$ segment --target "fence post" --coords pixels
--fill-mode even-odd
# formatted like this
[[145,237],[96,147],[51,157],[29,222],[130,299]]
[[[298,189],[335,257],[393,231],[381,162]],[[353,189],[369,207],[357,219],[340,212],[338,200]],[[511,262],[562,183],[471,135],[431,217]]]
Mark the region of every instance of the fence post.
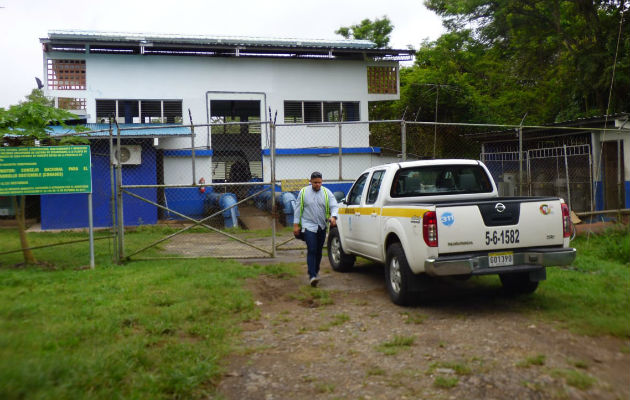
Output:
[[568,164],[567,151],[566,144],[563,145],[564,158],[565,168],[565,172],[567,191],[567,203],[570,211],[571,209],[572,211],[571,202],[571,198],[570,185],[568,168]]
[[338,154],[339,174],[339,180],[341,181],[343,180],[342,173],[342,125],[340,122],[338,125]]
[[274,122],[270,120],[270,156],[271,188],[271,201],[272,223],[272,244],[271,242],[272,252],[271,257],[274,258],[276,257],[276,225],[277,221],[276,198],[276,189],[275,191],[276,183],[276,175],[275,166],[276,158],[275,160],[276,146],[276,127]]
[[88,195],[88,214],[89,236],[89,241],[90,263],[90,269],[94,269],[95,265],[94,252],[94,240],[93,217],[93,196],[91,191]]
[[195,185],[197,184],[196,176],[195,159],[195,138],[194,127],[191,112],[189,108],[188,110],[191,127],[191,149],[192,171],[192,184]]
[[[118,264],[122,263],[124,256],[124,229],[123,206],[122,183],[122,166],[120,161],[120,157],[116,157],[116,180],[117,208],[118,236]],[[117,131],[117,154],[121,155],[121,132],[117,122],[116,121]]]
[[[401,122],[401,137],[402,157],[402,161],[406,161],[407,159],[407,151],[406,146],[407,148],[406,131],[406,123],[403,119]],[[435,159],[435,155],[434,153],[434,157]]]
[[523,174],[523,154],[522,131],[522,127],[518,127],[519,145],[519,196],[522,196]]
[[[109,134],[110,156],[109,164],[110,166],[110,202],[112,222],[112,231],[114,238],[114,243],[118,243],[118,235],[116,213],[116,187],[114,171],[114,165],[112,160],[112,156],[115,152],[113,144],[113,135],[112,130],[111,121],[110,119]],[[114,245],[112,254],[113,262],[118,263],[118,246]]]

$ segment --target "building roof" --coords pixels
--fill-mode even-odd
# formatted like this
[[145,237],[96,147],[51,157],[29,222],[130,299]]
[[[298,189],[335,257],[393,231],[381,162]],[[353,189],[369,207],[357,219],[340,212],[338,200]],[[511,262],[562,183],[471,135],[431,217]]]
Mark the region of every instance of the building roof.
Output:
[[311,58],[348,58],[371,57],[376,59],[407,60],[413,56],[413,49],[378,49],[373,42],[367,40],[325,39],[272,38],[237,36],[197,35],[163,34],[130,32],[111,32],[76,30],[50,30],[47,38],[40,38],[46,51],[80,52],[120,54],[170,55],[241,57],[247,56]]
[[[144,138],[163,137],[186,136],[190,136],[191,132],[190,128],[186,126],[178,126],[162,124],[119,124],[121,137],[130,138]],[[109,136],[109,124],[95,123],[89,123],[84,125],[88,130],[77,135],[82,136],[87,136],[90,138],[103,138]],[[51,136],[58,136],[75,133],[74,127],[50,126],[51,131]],[[114,137],[118,133],[115,125],[113,125],[112,130]],[[135,128],[132,130],[126,130],[124,129]]]

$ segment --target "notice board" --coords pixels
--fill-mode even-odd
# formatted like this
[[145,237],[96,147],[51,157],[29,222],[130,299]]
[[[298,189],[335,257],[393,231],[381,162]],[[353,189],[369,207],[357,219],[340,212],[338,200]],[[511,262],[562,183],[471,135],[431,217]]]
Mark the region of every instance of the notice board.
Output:
[[92,189],[91,170],[91,158],[90,147],[86,145],[74,146],[17,147],[0,147],[0,196],[23,195],[59,194],[70,193],[91,193]]

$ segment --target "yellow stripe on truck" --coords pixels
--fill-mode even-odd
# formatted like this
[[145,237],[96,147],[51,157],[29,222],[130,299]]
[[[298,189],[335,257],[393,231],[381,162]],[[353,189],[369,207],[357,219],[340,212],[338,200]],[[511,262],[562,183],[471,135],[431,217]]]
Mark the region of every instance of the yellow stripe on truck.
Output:
[[410,208],[383,208],[381,215],[385,216],[396,217],[422,217],[425,212],[430,211],[426,209]]
[[430,210],[426,209],[408,208],[384,208],[362,207],[357,207],[353,208],[348,207],[339,209],[339,214],[343,214],[352,215],[358,213],[362,215],[370,215],[374,213],[378,215],[386,216],[391,217],[422,217],[425,212]]

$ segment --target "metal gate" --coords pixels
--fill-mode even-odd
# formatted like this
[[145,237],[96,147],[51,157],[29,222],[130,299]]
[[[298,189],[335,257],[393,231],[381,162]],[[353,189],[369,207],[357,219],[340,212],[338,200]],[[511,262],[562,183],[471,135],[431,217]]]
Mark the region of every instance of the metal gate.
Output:
[[[278,220],[276,211],[275,147],[275,125],[268,123],[255,122],[251,123],[219,123],[199,125],[124,127],[117,126],[116,134],[110,133],[110,154],[114,155],[111,170],[112,181],[116,182],[115,199],[116,253],[117,260],[157,258],[252,258],[275,257],[277,248],[276,239],[276,227]],[[195,130],[221,127],[223,131],[248,131],[252,125],[266,136],[260,140],[269,144],[268,172],[253,179],[248,165],[238,160],[223,167],[221,179],[212,179],[218,164],[211,161],[210,134],[206,143],[195,143]],[[268,203],[271,231],[262,237],[250,237],[239,232],[237,208],[264,196]],[[128,239],[133,232],[129,226],[139,226],[148,243]],[[187,131],[180,135],[161,135],[169,130]],[[190,141],[190,147],[182,150],[182,141]],[[156,246],[166,252],[155,253]],[[124,207],[134,207],[132,214]],[[148,220],[142,220],[144,214]]]
[[[531,149],[523,152],[519,159],[519,152],[495,152],[481,153],[480,158],[488,167],[498,185],[500,195],[509,196],[527,195],[532,196],[555,196],[564,198],[573,211],[591,211],[594,205],[592,182],[592,170],[591,147],[587,144]],[[525,171],[522,183],[519,180],[519,163],[521,159],[523,163]]]

